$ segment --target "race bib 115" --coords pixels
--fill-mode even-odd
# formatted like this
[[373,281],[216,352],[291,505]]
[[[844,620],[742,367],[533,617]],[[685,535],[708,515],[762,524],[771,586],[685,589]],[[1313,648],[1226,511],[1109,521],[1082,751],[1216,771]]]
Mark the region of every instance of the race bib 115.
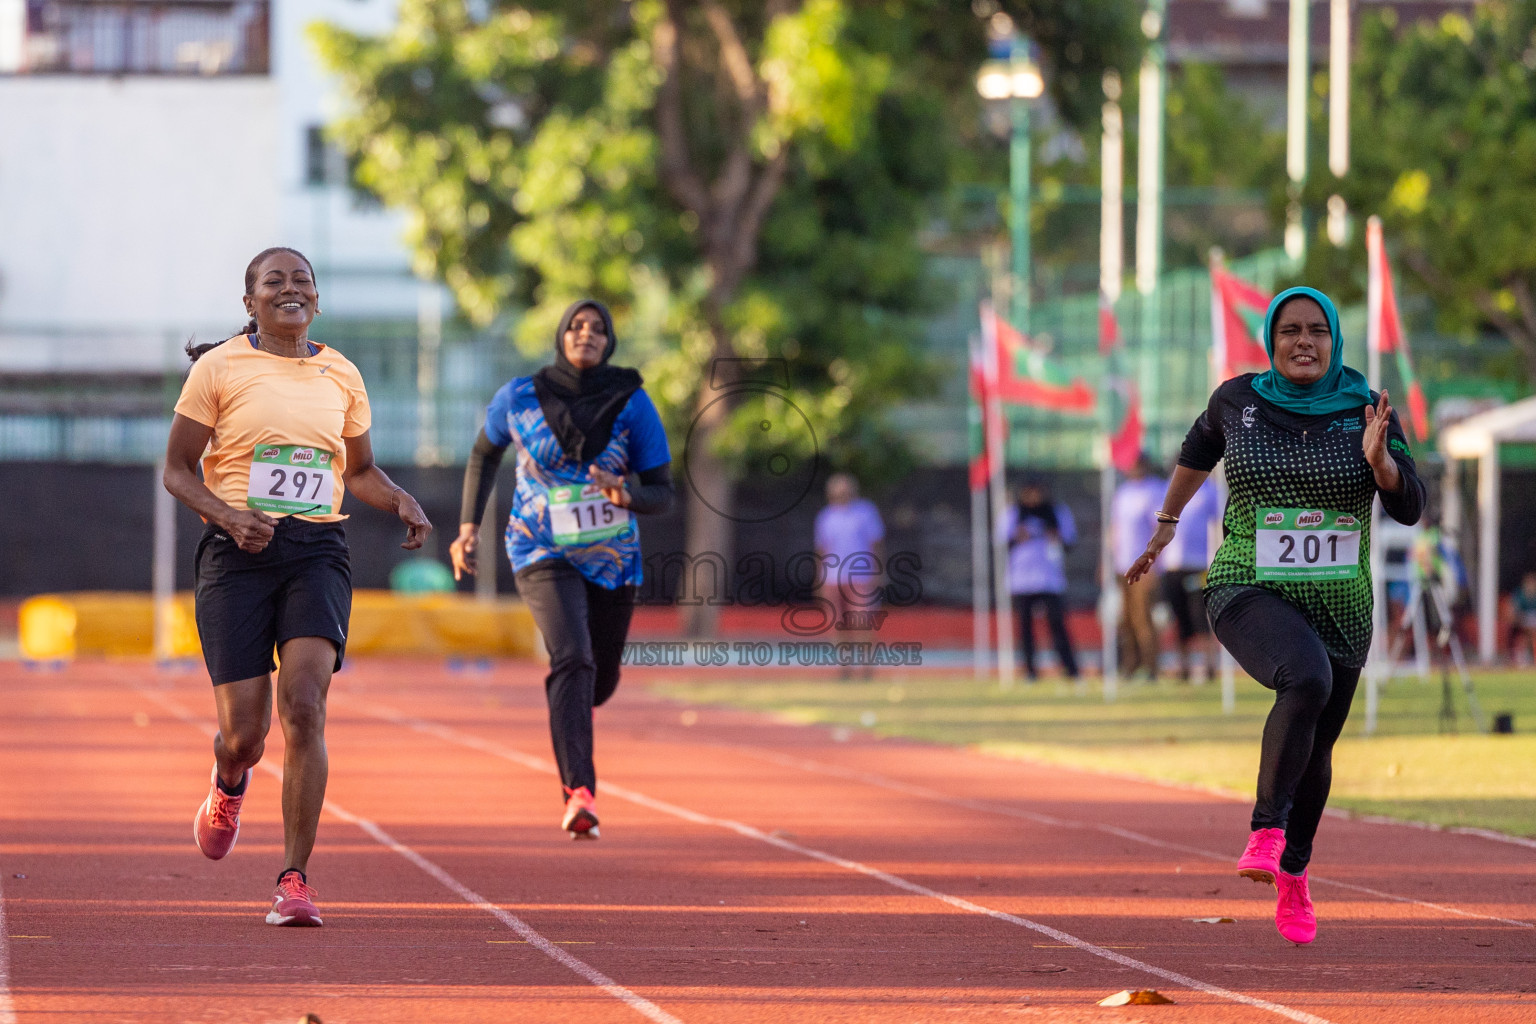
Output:
[[273,445],[257,445],[251,462],[247,501],[248,507],[279,514],[328,514],[333,511],[334,481],[334,453],[319,447]]
[[553,539],[559,545],[585,545],[612,538],[629,528],[631,521],[631,511],[609,503],[596,485],[589,484],[549,488],[548,506]]
[[1258,508],[1256,512],[1255,555],[1256,579],[1261,580],[1330,580],[1353,579],[1359,577],[1361,522],[1357,516],[1330,510],[1278,508]]

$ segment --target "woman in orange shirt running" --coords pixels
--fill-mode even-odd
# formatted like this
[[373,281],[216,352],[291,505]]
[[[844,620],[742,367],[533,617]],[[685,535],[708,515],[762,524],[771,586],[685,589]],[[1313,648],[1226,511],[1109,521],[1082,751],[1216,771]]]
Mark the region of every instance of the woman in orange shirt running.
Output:
[[[284,861],[267,924],[319,926],[322,922],[306,873],[329,774],[324,732],[328,686],[344,655],[352,594],[349,556],[339,510],[345,490],[371,506],[396,514],[409,529],[403,548],[418,549],[432,528],[418,503],[375,465],[370,438],[371,413],[361,374],[341,353],[307,339],[309,326],[319,311],[313,268],[297,250],[275,247],[259,253],[246,269],[244,302],[251,319],[242,333],[221,343],[187,348],[194,362],[174,411],[163,485],[207,523],[195,559],[196,618],[219,718],[210,791],[193,822],[198,848],[211,860],[225,857],[237,840],[240,810],[254,767],[262,757],[275,699],[286,744],[283,771]],[[274,648],[282,661],[274,685]]]

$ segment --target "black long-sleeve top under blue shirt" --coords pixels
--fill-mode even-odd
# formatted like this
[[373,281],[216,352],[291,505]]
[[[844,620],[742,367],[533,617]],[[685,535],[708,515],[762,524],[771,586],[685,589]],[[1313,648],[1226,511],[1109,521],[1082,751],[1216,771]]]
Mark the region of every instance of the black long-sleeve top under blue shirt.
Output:
[[[1380,491],[1363,450],[1364,408],[1324,415],[1298,415],[1268,402],[1252,389],[1253,373],[1227,380],[1212,393],[1208,407],[1189,430],[1179,456],[1179,465],[1206,473],[1224,459],[1229,497],[1223,521],[1224,538],[1208,574],[1205,591],[1208,611],[1214,622],[1239,587],[1261,587],[1275,591],[1300,609],[1338,663],[1356,668],[1364,664],[1371,644],[1373,596],[1369,560],[1371,507],[1379,492],[1385,513],[1407,526],[1419,521],[1427,495],[1395,410],[1389,419],[1387,447],[1401,474],[1396,492]],[[1350,578],[1260,578],[1258,533],[1282,520],[1287,524],[1338,523],[1342,531],[1359,530],[1358,565]],[[1300,553],[1317,551],[1315,542],[1304,548],[1306,524],[1279,551],[1279,560],[1304,564]]]

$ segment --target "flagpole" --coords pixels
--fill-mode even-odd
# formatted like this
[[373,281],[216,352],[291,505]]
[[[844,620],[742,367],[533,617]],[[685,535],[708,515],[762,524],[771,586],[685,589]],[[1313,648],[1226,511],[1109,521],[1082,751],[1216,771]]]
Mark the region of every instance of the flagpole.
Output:
[[1287,91],[1287,163],[1288,186],[1287,221],[1284,237],[1285,250],[1292,260],[1299,262],[1305,258],[1306,238],[1302,201],[1302,195],[1306,180],[1307,164],[1307,100],[1310,63],[1310,0],[1290,0]]
[[[1226,322],[1217,288],[1217,275],[1224,271],[1224,253],[1219,247],[1212,247],[1209,253],[1209,266],[1211,278],[1212,345],[1209,370],[1210,390],[1214,391],[1224,380],[1227,368],[1226,343]],[[1235,714],[1235,660],[1227,649],[1218,640],[1220,688],[1223,714]],[[1217,490],[1217,501],[1224,518],[1228,497],[1228,490],[1223,463],[1213,475]],[[1214,551],[1215,547],[1208,538],[1208,550]]]
[[989,471],[993,588],[997,635],[996,640],[998,678],[1001,689],[1012,689],[1016,670],[1009,594],[1007,538],[1001,536],[1001,525],[1006,519],[1006,445],[1001,397],[999,391],[999,346],[996,308],[990,305],[983,311],[983,363],[987,389],[985,399],[987,448],[990,454]]
[[[986,676],[990,668],[991,657],[989,624],[990,606],[988,590],[990,541],[988,530],[987,494],[985,486],[977,486],[974,474],[968,473],[971,512],[973,636],[973,677],[979,680]],[[987,447],[985,439],[985,412],[982,402],[972,401],[968,406],[968,416],[983,435],[981,459],[983,464],[987,464]],[[971,338],[968,372],[982,360],[977,338]]]
[[[1373,603],[1372,620],[1372,639],[1366,674],[1366,704],[1363,730],[1365,735],[1373,735],[1377,729],[1380,690],[1387,652],[1387,626],[1384,546],[1380,543],[1381,508],[1378,500],[1372,508],[1370,559]],[[1378,391],[1381,387],[1381,339],[1384,301],[1382,266],[1382,225],[1379,217],[1372,214],[1367,223],[1368,284],[1367,293],[1367,386]]]
[[[1103,77],[1104,104],[1102,108],[1100,288],[1101,302],[1108,305],[1112,316],[1121,291],[1123,271],[1123,117],[1119,102],[1123,86],[1118,73],[1110,69]],[[1116,700],[1118,688],[1118,625],[1121,599],[1112,559],[1112,533],[1110,513],[1117,478],[1112,451],[1113,424],[1108,399],[1113,389],[1111,361],[1117,353],[1106,353],[1101,386],[1105,394],[1104,448],[1100,476],[1101,533],[1100,542],[1100,599],[1098,605],[1101,634],[1101,675],[1104,699],[1107,703]]]

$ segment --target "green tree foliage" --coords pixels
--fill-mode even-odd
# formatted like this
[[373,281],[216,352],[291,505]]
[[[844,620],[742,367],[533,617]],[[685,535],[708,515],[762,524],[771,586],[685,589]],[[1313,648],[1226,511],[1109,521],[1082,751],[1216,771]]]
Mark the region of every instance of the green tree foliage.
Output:
[[[380,39],[317,25],[312,35],[326,65],[341,78],[352,107],[332,129],[353,158],[357,181],[406,214],[417,272],[447,282],[465,315],[483,324],[510,307],[520,308],[518,343],[531,353],[547,351],[559,311],[576,296],[595,295],[612,304],[624,335],[621,359],[640,366],[684,450],[687,484],[718,516],[689,514],[689,552],[719,551],[729,564],[734,481],[776,455],[810,456],[814,444],[808,432],[761,431],[772,410],[751,394],[722,402],[709,386],[717,360],[782,357],[790,367],[789,398],[813,428],[823,458],[870,472],[891,468],[901,449],[883,430],[879,414],[894,397],[924,392],[936,376],[914,343],[936,297],[923,272],[921,236],[931,200],[948,186],[958,145],[976,122],[973,77],[986,49],[982,24],[973,11],[941,0],[401,0],[398,26]],[[1094,69],[1112,49],[1061,28],[1100,11],[1132,11],[1129,0],[1096,0],[1065,15],[1014,3],[1022,19],[1059,44],[1046,55],[1058,67]]]
[[[1364,20],[1354,74],[1351,119],[1352,168],[1342,182],[1325,172],[1314,175],[1308,203],[1317,210],[1334,191],[1342,195],[1358,218],[1378,213],[1400,264],[1435,296],[1443,329],[1468,333],[1492,328],[1507,337],[1525,356],[1528,379],[1536,380],[1536,167],[1536,3],[1531,0],[1487,0],[1466,13],[1449,13],[1436,22],[1400,27],[1390,9]],[[1358,237],[1343,254],[1319,245],[1308,269],[1337,266],[1348,257],[1356,274],[1363,278],[1364,246]]]

